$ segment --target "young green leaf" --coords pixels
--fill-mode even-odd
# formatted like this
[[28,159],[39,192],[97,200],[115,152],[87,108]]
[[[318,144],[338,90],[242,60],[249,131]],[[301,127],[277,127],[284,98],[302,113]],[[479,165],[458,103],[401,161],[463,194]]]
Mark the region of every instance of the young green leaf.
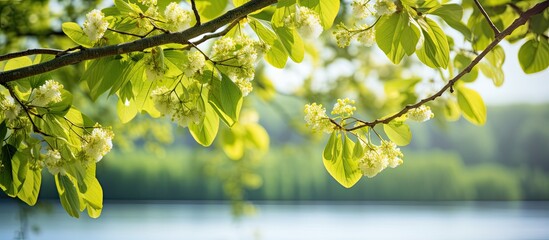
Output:
[[[362,175],[360,172],[357,161],[354,157],[353,151],[355,143],[351,139],[344,135],[343,141],[339,133],[332,133],[335,134],[335,139],[329,141],[336,141],[326,145],[331,147],[331,149],[326,148],[323,155],[323,162],[326,169],[334,179],[344,187],[349,188],[356,184],[360,179]],[[331,160],[324,157],[327,155],[332,157]],[[332,153],[330,154],[326,154],[327,151]]]
[[233,160],[239,160],[243,157],[244,153],[244,141],[242,137],[243,133],[240,124],[230,129],[224,128],[220,137],[221,146],[223,150],[228,157]]
[[66,22],[62,24],[62,31],[72,40],[79,45],[84,46],[82,47],[90,48],[94,45],[87,35],[83,32],[82,28],[76,23],[72,22]]
[[59,195],[61,203],[63,207],[70,216],[77,218],[79,218],[80,202],[78,194],[75,185],[71,179],[66,175],[57,174],[55,177],[55,181],[56,185]]
[[549,44],[546,39],[541,38],[544,39],[541,41],[534,39],[528,41],[520,48],[518,53],[519,61],[520,65],[524,72],[529,74],[539,72],[545,70],[549,65]]
[[457,90],[457,94],[458,104],[465,118],[472,123],[479,125],[483,125],[486,120],[486,107],[481,97],[475,90],[460,86]]
[[463,7],[457,4],[444,4],[427,11],[428,14],[436,15],[440,17],[451,27],[458,31],[464,35],[465,39],[471,39],[471,32],[467,26],[463,23],[461,21],[463,14]]
[[395,143],[395,144],[400,146],[404,146],[409,144],[412,138],[412,134],[410,130],[409,126],[402,121],[392,121],[388,124],[384,124],[383,127],[384,130],[389,139]]
[[211,89],[209,93],[209,103],[217,113],[222,120],[229,126],[233,126],[238,120],[243,100],[242,93],[237,85],[226,75],[222,74],[222,80],[213,79],[211,83]]
[[321,25],[322,25],[324,29],[329,29],[332,25],[339,11],[340,5],[340,0],[299,0],[299,5],[307,7],[315,11],[319,16],[321,21]]
[[274,27],[274,31],[277,35],[283,46],[289,56],[294,62],[298,63],[302,61],[304,57],[304,52],[305,50],[303,41],[296,29],[292,28],[284,27]]
[[200,15],[202,20],[210,20],[215,18],[219,16],[224,12],[228,2],[228,0],[217,0],[213,1],[209,0],[195,0],[196,7]]
[[[205,115],[203,120],[201,123],[197,124],[191,121],[188,126],[189,131],[195,140],[200,144],[204,146],[210,146],[214,140],[217,134],[219,127],[219,118],[214,109],[209,105],[205,105]],[[201,97],[198,101],[202,101]]]
[[257,20],[253,18],[250,18],[250,26],[262,41],[269,45],[270,47],[265,56],[265,60],[273,66],[279,68],[283,68],[286,64],[289,55],[286,52],[284,46],[272,29],[270,27],[270,23],[264,23],[263,24],[261,20]]
[[40,190],[41,183],[42,177],[41,171],[37,170],[30,170],[26,172],[27,176],[26,175],[25,181],[21,187],[17,195],[17,197],[30,206],[34,206],[36,204]]
[[260,125],[256,123],[251,123],[243,126],[245,131],[246,131],[246,134],[245,134],[247,142],[259,150],[263,151],[267,151],[269,148],[269,143],[270,141],[269,136],[266,130]]
[[448,65],[449,61],[449,47],[448,40],[445,33],[439,26],[436,22],[428,18],[424,18],[417,20],[422,30],[424,38],[423,46],[419,49],[416,53],[419,59],[428,66],[434,68],[442,68],[446,69]]
[[406,54],[411,55],[415,51],[420,35],[419,29],[414,22],[411,22],[408,13],[404,11],[383,17],[382,17],[375,26],[376,32],[376,42],[380,48],[394,64],[398,64]]
[[17,150],[15,147],[9,144],[2,146],[0,157],[1,162],[0,173],[0,187],[7,195],[11,197],[15,197],[17,193],[13,183],[12,163],[12,159],[15,154]]

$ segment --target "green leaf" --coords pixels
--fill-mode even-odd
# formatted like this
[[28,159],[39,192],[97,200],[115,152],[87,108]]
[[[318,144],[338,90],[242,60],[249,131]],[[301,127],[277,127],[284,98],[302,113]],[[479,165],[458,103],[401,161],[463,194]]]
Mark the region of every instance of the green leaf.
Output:
[[41,171],[37,170],[31,170],[26,172],[27,176],[26,175],[25,181],[21,187],[20,191],[18,192],[17,197],[26,203],[31,206],[33,206],[36,204],[40,190],[41,182],[42,178]]
[[4,66],[4,71],[14,70],[20,68],[29,66],[33,64],[32,60],[28,57],[24,56],[24,57],[13,58],[13,59],[8,60]]
[[96,167],[94,163],[88,167],[86,174],[85,182],[88,187],[86,192],[82,196],[84,201],[87,206],[87,210],[88,214],[91,218],[98,218],[102,212],[103,204],[103,193],[102,188],[99,182],[95,176]]
[[322,25],[324,29],[329,29],[332,25],[339,11],[340,5],[340,0],[299,0],[299,5],[307,7],[315,11],[319,16],[321,21],[321,25]]
[[73,95],[68,91],[64,89],[60,89],[62,101],[55,103],[51,103],[48,108],[48,112],[59,116],[65,116],[65,115],[71,108],[73,100]]
[[243,126],[245,131],[246,131],[245,135],[245,139],[253,146],[257,149],[263,151],[267,151],[269,148],[269,143],[270,141],[269,136],[267,132],[261,125],[255,123],[251,123]]
[[418,20],[418,22],[422,30],[424,38],[423,46],[416,53],[419,59],[428,66],[434,68],[440,67],[446,69],[448,65],[449,61],[449,46],[448,41],[444,32],[438,25],[436,22],[428,18],[423,18]]
[[77,190],[73,182],[68,176],[64,175],[57,174],[55,177],[55,181],[56,185],[59,195],[61,203],[63,207],[70,216],[77,218],[79,218],[80,202]]
[[89,38],[83,31],[81,27],[76,23],[72,22],[66,22],[62,24],[62,31],[72,40],[79,45],[80,45],[84,47],[89,48],[93,47],[93,43]]
[[457,4],[444,4],[434,8],[427,12],[429,14],[436,15],[440,17],[451,27],[458,31],[464,35],[465,39],[471,39],[471,32],[465,24],[461,22],[463,15],[463,7]]
[[197,0],[195,1],[197,9],[201,17],[201,20],[210,20],[215,18],[219,16],[224,12],[226,7],[227,7],[228,0],[217,0],[213,1],[209,0]]
[[[454,61],[454,67],[455,67],[457,71],[461,71],[467,67],[472,61],[472,58],[467,56],[462,53],[459,53],[455,56]],[[478,67],[473,67],[471,71],[470,72],[465,74],[460,80],[461,81],[468,82],[472,82],[476,80],[478,76]]]
[[124,101],[124,103],[122,99],[117,100],[117,114],[122,123],[127,123],[129,122],[137,115],[138,111],[137,105],[134,101],[128,100]]
[[[205,105],[205,115],[204,119],[200,124],[196,124],[191,120],[188,126],[189,131],[195,140],[200,144],[204,146],[210,146],[214,140],[217,134],[219,127],[219,118],[214,109],[209,105]],[[204,105],[202,98],[198,99]]]
[[243,133],[242,134],[243,129],[239,125],[230,129],[226,128],[222,132],[220,139],[222,149],[229,158],[233,160],[238,160],[242,158],[244,154],[244,142],[242,137]]
[[296,29],[292,28],[284,27],[274,27],[274,31],[278,37],[287,53],[292,60],[297,63],[301,62],[303,59],[305,50],[303,41]]
[[402,121],[398,121],[394,120],[388,124],[384,124],[383,127],[385,132],[389,139],[395,143],[395,144],[400,146],[404,146],[409,144],[412,138],[412,134],[410,130],[409,126]]
[[478,125],[483,125],[486,121],[486,107],[481,97],[475,90],[460,86],[457,90],[457,94],[458,104],[465,118],[472,123]]
[[277,36],[271,28],[270,23],[263,23],[259,20],[253,19],[255,18],[250,18],[250,26],[262,41],[269,45],[270,47],[266,54],[265,53],[265,58],[268,63],[275,67],[280,68],[284,68],[286,64],[288,58],[288,54],[285,49],[283,44],[277,37]]
[[540,41],[533,39],[528,41],[520,48],[518,53],[519,61],[521,67],[525,73],[529,74],[539,72],[545,70],[549,65],[549,44],[546,39],[541,38],[544,40]]
[[226,75],[222,74],[222,78],[221,81],[214,79],[212,81],[211,89],[209,93],[209,103],[217,113],[222,120],[229,126],[233,126],[238,120],[243,100],[242,93],[237,85]]
[[[339,133],[333,133],[331,139],[332,143],[328,143],[324,151],[323,158],[323,162],[326,169],[333,178],[344,187],[349,188],[356,184],[362,176],[356,159],[355,160],[353,153],[355,143],[344,134],[343,141]],[[330,159],[325,157],[327,156],[332,158]],[[331,150],[327,148],[331,146]]]
[[489,78],[494,82],[495,86],[501,86],[504,81],[504,73],[502,68],[505,58],[505,54],[503,48],[497,45],[494,49],[487,54],[483,61],[478,64],[479,68],[484,75]]
[[17,193],[13,183],[12,159],[15,154],[17,150],[15,147],[9,144],[2,146],[0,157],[1,162],[0,173],[0,187],[7,195],[11,197],[15,197]]
[[102,94],[114,86],[115,84],[122,85],[117,82],[124,82],[126,78],[124,73],[129,73],[125,69],[130,69],[131,65],[122,62],[114,57],[107,57],[94,60],[88,65],[85,71],[82,76],[82,80],[85,80],[90,90],[90,95],[94,101]]
[[383,16],[375,26],[376,32],[376,42],[380,48],[394,64],[398,64],[406,54],[411,55],[416,50],[416,46],[420,36],[419,28],[416,26],[415,21],[411,22],[408,13],[403,10],[401,13]]

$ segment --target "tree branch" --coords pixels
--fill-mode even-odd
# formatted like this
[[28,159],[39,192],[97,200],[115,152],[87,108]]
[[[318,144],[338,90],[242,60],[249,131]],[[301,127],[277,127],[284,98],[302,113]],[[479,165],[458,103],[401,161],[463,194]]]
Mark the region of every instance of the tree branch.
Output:
[[34,65],[0,73],[0,84],[4,85],[9,82],[28,77],[48,72],[66,66],[78,63],[85,60],[89,60],[109,56],[122,54],[139,51],[153,47],[173,43],[185,44],[191,39],[209,32],[214,32],[221,27],[247,15],[277,2],[277,0],[253,0],[243,5],[229,11],[223,15],[213,20],[199,26],[195,26],[182,32],[163,34],[130,42],[102,47],[92,48],[60,56],[50,61]]
[[42,48],[38,48],[40,49],[30,49],[19,52],[5,54],[0,56],[0,61],[3,61],[19,57],[41,54],[52,55],[57,55],[62,53],[66,51],[63,50],[53,49]]
[[379,124],[387,124],[393,120],[406,114],[409,110],[417,108],[425,104],[426,103],[434,100],[441,96],[446,90],[453,88],[454,84],[466,74],[470,72],[483,58],[507,36],[511,34],[515,29],[523,25],[533,16],[543,12],[543,11],[549,7],[549,0],[539,3],[530,9],[522,13],[511,25],[501,32],[495,35],[495,39],[477,56],[473,60],[472,62],[457,75],[453,78],[443,87],[437,92],[431,96],[423,99],[415,104],[406,106],[397,113],[388,117],[369,122],[358,120],[362,125],[357,126],[350,128],[341,128],[347,131],[353,131],[361,128],[368,127],[372,128]]
[[500,32],[492,21],[487,13],[482,6],[478,0],[474,0],[474,1],[477,6],[479,10],[485,18],[490,26],[494,32],[495,36],[496,35],[500,34]]
[[191,5],[196,21],[196,22],[195,26],[199,26],[201,25],[201,21],[199,13],[196,6],[195,0],[191,0]]

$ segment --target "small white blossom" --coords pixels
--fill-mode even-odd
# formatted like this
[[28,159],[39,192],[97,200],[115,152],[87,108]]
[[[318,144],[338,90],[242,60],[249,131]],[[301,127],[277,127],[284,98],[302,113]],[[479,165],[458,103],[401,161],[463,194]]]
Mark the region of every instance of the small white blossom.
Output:
[[176,97],[172,94],[170,90],[165,87],[161,87],[154,89],[151,93],[151,97],[155,107],[161,114],[170,116],[173,114],[174,106],[177,102],[177,101]]
[[[294,22],[295,26],[300,34],[305,38],[317,38],[322,33],[323,29],[318,14],[314,11],[306,7],[298,7],[298,8],[295,14],[295,18]],[[292,21],[288,19],[287,23],[291,23]]]
[[429,106],[422,105],[420,107],[409,110],[407,114],[408,119],[419,122],[424,122],[434,117],[434,115],[431,110]]
[[357,41],[361,43],[366,46],[371,46],[375,44],[375,29],[373,28],[368,28],[370,29],[366,30],[360,32],[356,35]]
[[215,42],[212,48],[212,60],[220,62],[224,63],[220,66],[233,82],[237,83],[241,89],[244,96],[246,96],[252,90],[252,86],[251,82],[254,78],[255,74],[255,65],[258,61],[260,55],[269,50],[268,47],[263,43],[251,39],[245,36],[240,36],[235,38],[224,37]]
[[184,72],[185,76],[189,77],[189,78],[194,76],[197,74],[202,74],[204,66],[205,66],[206,62],[205,58],[203,54],[197,51],[194,51],[188,55],[188,62],[184,64]]
[[360,19],[363,19],[373,15],[372,5],[370,4],[370,0],[354,0],[351,4],[353,16]]
[[345,29],[338,25],[338,29],[333,32],[334,38],[335,36],[338,47],[343,48],[344,48],[350,45],[351,39],[352,37],[349,31]]
[[378,16],[387,15],[389,15],[395,12],[396,12],[397,8],[395,3],[391,0],[377,0],[374,6],[375,9]]
[[179,4],[175,2],[171,2],[166,8],[164,14],[168,24],[169,24],[169,30],[173,32],[178,32],[183,30],[189,27],[190,26],[191,18],[192,15],[190,11],[183,9]]
[[61,93],[60,90],[63,89],[63,85],[53,80],[48,80],[38,88],[34,89],[29,99],[32,105],[40,107],[44,107],[51,103],[57,103],[62,101]]
[[47,168],[49,172],[53,175],[57,175],[57,174],[61,173],[61,175],[65,175],[66,174],[66,170],[64,168],[64,163],[58,150],[48,150],[48,151],[45,155],[45,157],[43,163]]
[[365,153],[363,157],[359,162],[359,167],[361,170],[363,175],[371,178],[375,176],[386,168],[389,164],[387,157],[381,152],[377,146],[373,146],[373,148],[368,149]]
[[84,136],[82,143],[82,153],[84,157],[84,161],[87,163],[98,162],[112,149],[112,138],[114,137],[114,133],[111,130],[99,127],[95,127],[89,135]]
[[311,104],[306,104],[304,112],[305,114],[304,120],[305,120],[307,125],[314,131],[323,131],[327,133],[333,132],[333,127],[326,113],[326,109],[322,107],[322,104],[313,103]]
[[4,114],[5,118],[12,121],[16,119],[22,109],[20,105],[15,102],[14,98],[8,95],[9,96],[4,96],[0,94],[0,99],[3,99],[0,103],[0,109]]
[[353,115],[354,111],[356,111],[356,107],[354,107],[355,101],[347,98],[343,99],[338,99],[336,103],[335,103],[332,111],[331,114],[338,115],[340,115],[345,118]]
[[86,15],[86,19],[83,25],[83,30],[92,42],[94,43],[101,39],[106,31],[109,25],[109,23],[105,20],[105,16],[104,15],[100,10],[94,9]]
[[400,158],[404,156],[403,155],[402,153],[395,143],[391,141],[387,141],[383,140],[381,143],[381,148],[380,146],[382,153],[386,156],[388,163],[388,165],[392,168],[394,168],[398,166],[403,163],[403,160]]

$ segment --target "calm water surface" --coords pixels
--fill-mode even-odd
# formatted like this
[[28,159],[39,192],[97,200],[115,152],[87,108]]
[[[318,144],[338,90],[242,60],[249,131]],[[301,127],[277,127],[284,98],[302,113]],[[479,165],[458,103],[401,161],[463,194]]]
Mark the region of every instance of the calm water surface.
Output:
[[[49,211],[33,210],[28,217],[28,229],[38,227],[38,232],[29,231],[26,239],[76,239],[80,240],[95,239],[271,239],[275,240],[294,239],[460,239],[549,239],[549,203],[464,203],[460,202],[428,203],[378,203],[374,202],[342,204],[257,204],[258,211],[255,215],[236,220],[231,216],[230,205],[224,204],[156,203],[138,204],[118,203],[106,202],[102,216],[98,219],[90,219],[85,216],[80,219],[70,218],[59,205],[53,204]],[[0,239],[13,239],[20,227],[18,205],[11,202],[0,202]]]

